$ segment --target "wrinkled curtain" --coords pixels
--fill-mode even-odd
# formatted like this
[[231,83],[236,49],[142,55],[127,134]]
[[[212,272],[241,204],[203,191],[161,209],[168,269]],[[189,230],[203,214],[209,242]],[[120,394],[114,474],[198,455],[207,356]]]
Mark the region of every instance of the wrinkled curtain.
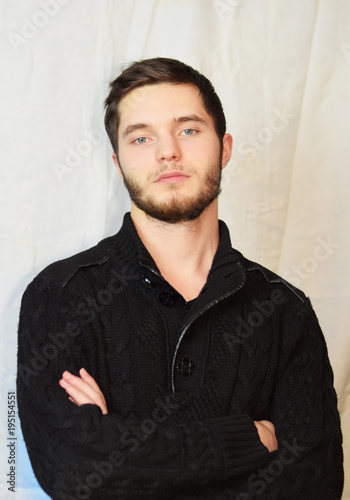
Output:
[[[48,498],[40,489],[33,475],[17,421],[15,431],[9,425],[15,388],[17,327],[21,296],[28,283],[48,264],[87,248],[118,230],[124,213],[129,209],[129,200],[112,164],[111,151],[103,126],[103,103],[108,91],[108,83],[117,76],[125,63],[148,57],[163,56],[177,58],[197,68],[211,79],[224,105],[228,127],[234,138],[233,156],[223,175],[223,190],[220,196],[220,216],[230,228],[233,245],[246,255],[282,275],[310,296],[325,335],[334,372],[342,420],[347,468],[349,464],[350,435],[349,372],[350,337],[348,333],[350,288],[348,258],[350,213],[348,199],[349,182],[350,50],[350,2],[346,0],[28,0],[1,1],[0,142],[0,241],[1,267],[0,314],[1,332],[0,497],[4,499],[37,500]],[[15,453],[15,494],[11,490],[10,461]],[[343,498],[350,500],[350,486],[347,482]]]

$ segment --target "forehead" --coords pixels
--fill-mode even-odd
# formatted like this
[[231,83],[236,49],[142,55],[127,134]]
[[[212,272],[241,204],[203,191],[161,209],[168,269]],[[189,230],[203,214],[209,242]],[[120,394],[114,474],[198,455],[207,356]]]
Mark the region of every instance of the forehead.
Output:
[[175,117],[192,114],[197,114],[201,116],[205,119],[211,119],[204,106],[202,97],[198,88],[190,84],[156,84],[141,87],[133,90],[126,95],[119,103],[119,121],[120,127],[126,126],[130,122],[139,121],[156,122],[159,120],[167,119],[171,120]]

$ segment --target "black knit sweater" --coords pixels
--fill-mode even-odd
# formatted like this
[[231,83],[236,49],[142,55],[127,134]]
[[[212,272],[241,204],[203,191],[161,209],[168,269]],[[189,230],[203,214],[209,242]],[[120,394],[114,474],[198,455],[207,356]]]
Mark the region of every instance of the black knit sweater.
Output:
[[[301,292],[258,264],[252,263],[232,248],[227,227],[220,221],[220,242],[206,284],[198,298],[188,304],[160,275],[156,265],[139,238],[128,213],[119,234],[101,241],[96,247],[47,267],[28,287],[22,300],[18,344],[18,407],[24,437],[35,475],[43,489],[54,499],[102,499],[246,500],[251,499],[335,500],[341,497],[343,479],[341,433],[332,373],[323,336],[309,301]],[[99,408],[93,405],[75,406],[58,383],[64,369],[76,373],[84,366],[98,383],[106,398],[109,414],[103,416]],[[279,450],[271,455],[259,439],[253,420],[270,420],[275,424]]]

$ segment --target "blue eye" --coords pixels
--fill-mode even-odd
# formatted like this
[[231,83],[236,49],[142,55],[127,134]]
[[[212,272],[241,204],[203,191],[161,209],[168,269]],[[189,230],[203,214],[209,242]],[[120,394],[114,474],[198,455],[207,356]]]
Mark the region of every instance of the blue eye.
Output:
[[146,143],[147,139],[146,137],[139,137],[141,138],[137,138],[134,142],[137,142],[138,144],[142,144]]
[[182,132],[184,132],[184,135],[193,135],[194,131],[193,129],[186,129]]

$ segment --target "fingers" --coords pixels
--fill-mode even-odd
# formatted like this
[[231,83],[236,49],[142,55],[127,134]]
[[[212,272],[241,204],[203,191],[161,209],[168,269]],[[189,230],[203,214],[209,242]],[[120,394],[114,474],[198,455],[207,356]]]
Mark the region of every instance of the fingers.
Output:
[[91,388],[97,392],[100,392],[100,389],[94,378],[87,372],[85,368],[81,368],[79,372],[81,379],[85,381]]
[[67,371],[62,374],[62,378],[59,382],[60,386],[67,392],[70,400],[79,406],[86,404],[94,404],[100,407],[101,410],[104,415],[108,413],[105,399],[98,385],[94,379],[84,368],[79,371],[80,377],[74,375]]
[[260,421],[260,424],[264,425],[270,432],[274,434],[275,432],[275,427],[273,423],[269,421],[265,420],[261,420],[263,421]]
[[259,436],[260,440],[269,451],[271,453],[278,449],[278,442],[275,433],[275,427],[272,422],[265,420],[260,421],[256,421],[254,422],[256,426]]

